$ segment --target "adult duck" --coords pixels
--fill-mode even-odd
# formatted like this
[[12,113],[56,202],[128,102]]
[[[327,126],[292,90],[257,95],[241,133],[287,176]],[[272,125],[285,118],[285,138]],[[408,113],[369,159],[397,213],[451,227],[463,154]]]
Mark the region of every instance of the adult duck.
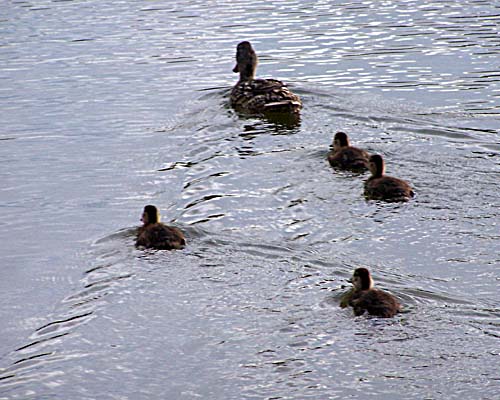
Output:
[[342,132],[337,132],[334,137],[333,147],[332,151],[328,154],[328,161],[332,167],[346,170],[350,170],[354,172],[363,172],[369,169],[369,154],[364,150],[350,145],[349,139],[346,133]]
[[237,45],[236,62],[233,72],[240,74],[239,80],[232,90],[230,97],[231,106],[238,111],[254,114],[279,113],[285,113],[298,114],[302,106],[300,98],[289,90],[287,86],[281,81],[273,79],[255,79],[255,73],[258,61],[258,57],[251,45],[249,41],[243,41]]
[[136,246],[140,246],[148,248],[163,250],[182,249],[186,243],[183,233],[178,228],[167,226],[160,222],[160,214],[157,208],[153,205],[147,205],[144,209],[141,220],[143,222],[143,226],[139,227],[136,243]]
[[373,200],[383,200],[392,202],[403,201],[407,201],[414,196],[414,192],[410,185],[405,181],[401,179],[385,175],[385,164],[383,158],[379,155],[372,155],[369,159],[369,168],[372,175],[365,181],[364,188],[364,193],[367,198]]
[[397,313],[401,311],[401,305],[393,295],[379,289],[373,288],[373,280],[368,269],[364,268],[357,268],[354,272],[351,281],[353,285],[353,289],[348,300],[349,305],[353,307],[354,314],[357,316],[362,315],[366,312],[370,315],[380,317],[388,318],[392,317]]

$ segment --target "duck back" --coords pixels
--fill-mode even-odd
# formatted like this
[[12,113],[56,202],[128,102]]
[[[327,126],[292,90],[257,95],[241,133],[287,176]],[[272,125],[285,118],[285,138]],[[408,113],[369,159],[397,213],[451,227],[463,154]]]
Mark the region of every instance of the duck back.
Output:
[[281,81],[273,79],[254,79],[247,81],[241,81],[236,84],[231,92],[231,103],[232,107],[239,111],[254,113],[281,112],[294,113],[298,113],[302,106],[300,98],[289,90],[287,86]]
[[139,228],[138,235],[136,242],[136,246],[143,246],[147,248],[152,248],[162,250],[182,249],[186,244],[184,236],[178,228],[167,226],[161,223],[156,223],[147,226]]
[[383,176],[381,177],[370,177],[365,183],[365,196],[370,199],[375,200],[398,201],[407,201],[414,196],[414,192],[407,182],[403,180],[389,176]]
[[363,172],[369,169],[369,154],[365,151],[361,149],[354,147],[348,146],[350,147],[344,147],[336,151],[332,151],[328,156],[328,160],[331,166],[337,168],[355,171],[356,172]]
[[400,305],[396,299],[390,294],[378,289],[370,289],[353,294],[350,303],[353,307],[354,314],[357,316],[364,314],[366,312],[371,315],[380,317],[389,318],[393,316],[400,311]]

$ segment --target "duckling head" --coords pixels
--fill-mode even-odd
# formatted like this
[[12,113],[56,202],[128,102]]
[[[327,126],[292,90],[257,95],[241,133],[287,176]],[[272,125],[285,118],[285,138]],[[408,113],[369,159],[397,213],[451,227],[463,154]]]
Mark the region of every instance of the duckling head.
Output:
[[342,132],[337,132],[334,137],[333,146],[333,150],[338,150],[344,147],[348,147],[350,145],[349,140],[349,139],[346,133]]
[[154,224],[160,222],[160,214],[156,206],[152,205],[146,205],[144,209],[141,219],[142,223],[143,222],[144,226],[146,226],[150,224]]
[[243,41],[237,45],[236,60],[236,65],[232,71],[236,73],[240,72],[240,81],[245,81],[254,79],[256,67],[258,62],[258,58],[254,50],[251,45],[249,41]]
[[376,155],[372,155],[369,159],[369,168],[371,173],[373,177],[381,177],[385,172],[385,164],[383,159],[381,155],[375,154]]
[[364,268],[357,268],[354,272],[351,281],[353,285],[355,290],[359,291],[360,290],[368,290],[373,288],[373,281],[370,273],[368,269]]

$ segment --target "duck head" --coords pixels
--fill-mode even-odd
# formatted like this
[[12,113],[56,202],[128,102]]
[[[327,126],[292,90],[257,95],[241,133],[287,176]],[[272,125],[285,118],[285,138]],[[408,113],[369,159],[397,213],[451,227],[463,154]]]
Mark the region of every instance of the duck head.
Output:
[[349,140],[349,139],[346,133],[342,132],[337,132],[334,137],[333,145],[333,149],[335,150],[339,150],[344,147],[348,147],[350,145]]
[[240,72],[240,81],[246,81],[254,79],[256,67],[258,62],[258,58],[249,41],[243,41],[237,45],[236,60],[236,65],[232,71],[236,73]]
[[354,272],[351,281],[356,291],[372,289],[373,285],[373,281],[370,273],[368,269],[364,268],[357,268]]
[[369,168],[372,175],[372,177],[381,177],[385,172],[385,164],[383,159],[381,155],[375,154],[376,155],[372,155],[369,159]]
[[141,219],[141,222],[142,220],[144,226],[146,226],[150,224],[154,224],[160,222],[160,215],[158,209],[153,205],[146,205],[144,209]]

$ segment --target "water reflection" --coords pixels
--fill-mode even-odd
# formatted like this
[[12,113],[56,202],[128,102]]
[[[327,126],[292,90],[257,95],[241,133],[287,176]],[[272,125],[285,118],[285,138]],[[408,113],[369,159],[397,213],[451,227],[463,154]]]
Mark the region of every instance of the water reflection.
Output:
[[[262,116],[263,120],[268,123],[268,128],[272,128],[270,130],[275,130],[279,134],[287,134],[287,132],[298,132],[300,127],[301,119],[300,114],[272,113],[268,113]],[[250,115],[242,112],[237,112],[240,118],[244,119],[255,119],[255,116]],[[248,125],[244,128],[249,131],[253,129],[253,125]],[[266,131],[269,131],[267,128]]]

